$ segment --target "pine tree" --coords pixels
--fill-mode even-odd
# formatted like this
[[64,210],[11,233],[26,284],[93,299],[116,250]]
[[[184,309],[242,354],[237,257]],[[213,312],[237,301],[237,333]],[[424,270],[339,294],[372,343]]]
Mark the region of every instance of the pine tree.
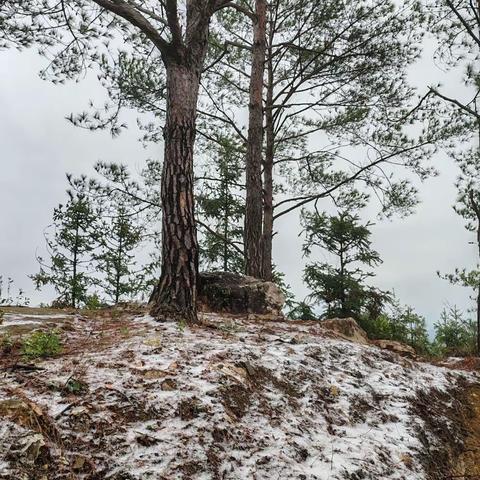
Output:
[[[449,70],[459,70],[463,75],[463,83],[469,88],[468,98],[446,96],[440,85],[430,87],[429,94],[442,102],[435,113],[444,120],[440,126],[445,137],[451,141],[448,150],[459,166],[460,174],[456,184],[458,195],[454,210],[466,221],[465,228],[475,234],[478,253],[480,259],[480,71],[479,67],[480,55],[480,2],[458,2],[450,0],[443,1],[431,0],[430,5],[430,27],[439,40],[439,47],[436,54],[436,60]],[[454,284],[462,285],[473,290],[476,304],[477,341],[477,354],[480,355],[480,268],[477,257],[477,263],[474,267],[458,268],[451,274],[439,275]]]
[[303,212],[303,222],[306,238],[303,248],[305,255],[310,256],[314,248],[320,248],[332,257],[332,262],[312,262],[306,265],[304,272],[304,280],[313,293],[309,296],[317,302],[326,306],[324,317],[350,317],[359,318],[368,300],[373,298],[379,291],[370,287],[365,284],[366,279],[375,275],[370,271],[366,271],[365,267],[374,267],[382,263],[379,254],[371,248],[370,229],[371,223],[362,224],[358,215],[352,213],[348,210],[342,210],[336,215],[329,215],[325,213],[319,213]]
[[435,60],[445,68],[449,70],[459,70],[463,76],[463,82],[470,91],[466,100],[460,96],[449,96],[443,92],[440,84],[429,88],[429,94],[436,97],[443,102],[446,111],[436,112],[442,114],[446,129],[455,135],[470,137],[479,133],[480,113],[480,70],[479,66],[480,56],[480,5],[478,1],[463,2],[452,0],[428,0],[430,28],[439,41],[439,46],[436,51]]
[[[59,3],[54,0],[4,0],[0,5],[0,29],[4,35],[0,41],[0,47],[40,45],[43,54],[52,57],[45,75],[52,75],[56,82],[81,76],[87,68],[100,68],[99,76],[103,84],[105,70],[121,64],[125,50],[161,67],[163,83],[164,113],[163,137],[164,141],[164,160],[161,184],[162,200],[162,260],[161,277],[152,296],[152,314],[159,317],[178,318],[191,323],[197,323],[196,300],[198,265],[198,248],[193,191],[194,185],[194,146],[196,135],[196,119],[201,75],[206,66],[205,62],[208,46],[210,23],[216,13],[226,9],[245,10],[240,3],[222,0],[191,0],[184,2],[169,0],[155,4],[122,0],[85,0]],[[113,121],[118,118],[118,110],[112,115]],[[137,77],[136,84],[143,82],[143,77]],[[104,128],[113,122],[103,123]],[[100,121],[100,113],[94,118]]]
[[245,273],[250,276],[272,280],[264,275],[263,268],[263,197],[262,176],[264,132],[264,108],[263,103],[264,71],[266,58],[267,38],[267,0],[254,0],[254,9],[255,13],[252,24],[251,63],[249,85],[249,110],[248,129],[245,162],[246,192],[244,230]]
[[[477,264],[472,268],[457,268],[453,273],[447,274],[440,274],[438,271],[439,276],[449,281],[450,283],[460,285],[472,289],[474,293],[474,297],[477,323],[477,331],[480,331],[480,219],[480,151],[474,150],[470,150],[459,156],[457,158],[461,173],[458,178],[456,184],[458,193],[457,198],[457,202],[454,207],[456,213],[462,217],[465,221],[465,228],[475,235],[475,242],[477,249]],[[477,338],[477,354],[480,354],[480,333]]]
[[148,280],[148,269],[144,267],[138,267],[136,257],[136,251],[143,241],[144,227],[127,208],[125,205],[117,205],[113,217],[103,219],[99,227],[102,233],[99,237],[99,252],[94,255],[95,271],[101,275],[98,284],[114,304],[126,299],[134,299],[140,294],[145,292],[149,287]]
[[242,272],[244,268],[244,256],[241,248],[243,235],[243,229],[242,222],[245,210],[244,202],[241,193],[244,186],[238,182],[241,178],[243,166],[241,153],[233,142],[226,137],[222,143],[218,143],[211,158],[212,165],[199,179],[200,184],[196,196],[199,208],[198,216],[200,224],[206,228],[203,237],[200,242],[200,259],[202,264],[209,268],[220,269],[226,272]]
[[428,353],[430,341],[429,341],[425,318],[417,313],[410,307],[406,307],[402,313],[402,319],[407,325],[407,334],[404,341],[415,349],[419,353],[424,354]]
[[475,321],[465,317],[465,314],[455,306],[444,308],[441,313],[440,320],[434,324],[435,336],[434,342],[437,349],[444,355],[459,355],[472,354],[476,348],[477,327]]
[[146,167],[140,172],[139,181],[133,179],[124,164],[98,162],[94,168],[97,175],[92,177],[82,176],[78,178],[67,175],[71,188],[88,196],[88,201],[95,206],[99,216],[95,238],[96,248],[91,261],[95,271],[95,284],[108,299],[115,304],[123,300],[143,299],[148,290],[153,288],[160,263],[158,240],[159,236],[155,221],[160,210],[159,193],[155,188],[158,178],[158,171],[161,167],[158,162],[148,161]]
[[50,230],[45,234],[47,250],[50,257],[47,264],[42,257],[37,257],[40,264],[40,273],[31,276],[37,288],[47,285],[52,285],[58,295],[57,304],[74,308],[81,306],[87,301],[88,289],[93,283],[91,268],[92,254],[96,245],[96,237],[98,213],[94,209],[84,193],[68,191],[68,200],[65,206],[61,204],[54,209],[53,224]]
[[[241,181],[250,185],[243,194],[250,199],[252,235],[254,246],[261,240],[261,247],[255,246],[255,268],[258,269],[258,252],[261,248],[262,278],[271,279],[273,270],[272,255],[275,222],[283,216],[319,201],[327,202],[344,185],[354,183],[364,185],[379,198],[382,210],[386,215],[393,211],[410,212],[417,201],[415,190],[408,181],[398,178],[399,165],[424,179],[434,171],[425,164],[437,139],[428,124],[423,135],[411,135],[410,123],[422,123],[414,92],[406,80],[407,69],[419,56],[424,15],[416,0],[396,4],[379,0],[358,2],[329,0],[320,5],[314,0],[276,0],[267,2],[265,59],[261,76],[251,60],[263,48],[262,41],[254,41],[254,32],[262,29],[255,11],[262,1],[243,0],[218,10],[211,25],[209,49],[200,87],[197,129],[197,144],[204,152],[225,137],[235,138],[244,155],[255,159],[254,173]],[[127,106],[147,115],[140,118],[146,140],[162,141],[166,84],[162,59],[150,55],[150,50],[137,45],[136,51],[125,50],[117,57],[103,56],[98,61],[102,82],[107,88],[112,103],[108,114],[97,108],[71,119],[87,128],[122,128],[118,111]],[[252,137],[263,138],[263,150],[255,143],[255,156],[247,150],[253,146]],[[256,110],[254,132],[249,138],[251,108]],[[259,78],[264,80],[261,108],[258,99]],[[250,102],[252,77],[255,76],[255,102]],[[264,131],[259,131],[258,113],[262,114]]]
[[[371,2],[329,1],[321,3],[307,0],[284,1],[277,0],[267,3],[266,47],[253,39],[250,19],[227,12],[219,16],[218,37],[214,37],[217,54],[223,56],[207,72],[209,89],[214,89],[221,101],[203,105],[199,128],[208,130],[208,138],[212,140],[212,125],[222,131],[226,128],[246,144],[247,169],[251,155],[251,124],[246,135],[241,123],[246,114],[241,107],[248,104],[250,120],[259,100],[252,101],[252,76],[259,74],[250,58],[265,48],[263,84],[264,145],[261,153],[263,180],[258,187],[259,174],[256,168],[254,191],[263,190],[263,212],[259,212],[258,194],[246,193],[249,214],[244,222],[254,225],[250,245],[245,245],[246,252],[253,250],[254,265],[251,270],[258,270],[258,251],[261,250],[261,276],[268,280],[272,275],[272,243],[274,235],[274,222],[283,216],[319,201],[328,199],[346,184],[362,183],[378,195],[383,213],[389,214],[396,210],[408,214],[416,203],[415,189],[405,180],[395,179],[399,164],[424,178],[434,171],[424,165],[437,139],[427,127],[422,135],[408,135],[406,126],[411,123],[422,123],[414,91],[405,80],[407,68],[418,58],[423,13],[417,2],[404,2],[400,7],[391,2]],[[261,27],[254,23],[253,32]]]

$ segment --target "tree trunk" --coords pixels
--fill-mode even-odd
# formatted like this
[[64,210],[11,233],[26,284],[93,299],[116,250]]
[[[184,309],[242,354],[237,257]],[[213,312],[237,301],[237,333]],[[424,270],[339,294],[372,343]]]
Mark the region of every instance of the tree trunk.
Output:
[[224,207],[223,233],[224,238],[223,243],[223,266],[224,272],[228,272],[229,246],[228,241],[229,231],[228,226],[229,228],[230,211],[228,194],[229,192],[228,187],[229,189],[228,180],[224,174],[223,185]]
[[118,232],[120,238],[119,239],[119,248],[117,254],[116,272],[115,283],[115,304],[116,306],[119,302],[120,296],[120,291],[121,269],[121,263],[123,258],[122,245],[122,233],[120,228]]
[[[476,344],[477,356],[480,356],[480,285],[478,285],[477,288],[476,312],[477,322],[477,329]],[[480,211],[475,201],[474,202],[473,194],[471,194],[472,203],[477,217],[477,245],[479,256],[480,258]],[[480,142],[480,136],[479,139]],[[480,149],[480,143],[479,146]]]
[[271,45],[274,37],[270,35],[268,51],[267,68],[267,86],[265,112],[266,136],[266,148],[264,164],[263,181],[264,196],[263,211],[263,234],[262,245],[263,249],[262,256],[262,279],[268,281],[272,281],[273,277],[272,249],[273,235],[273,175],[274,153],[274,144],[275,140],[273,110],[273,70]]
[[[480,285],[476,288],[478,289],[477,294],[477,327],[477,356],[480,356]],[[477,218],[477,244],[479,256],[480,259],[480,211],[478,206],[475,202],[472,194],[471,196]],[[479,129],[478,140],[479,144],[478,145],[478,150],[480,154],[480,121],[478,127]],[[479,1],[479,12],[480,10],[480,0]]]
[[[75,219],[75,239],[73,253],[73,269],[72,274],[71,297],[71,306],[75,309],[77,305],[77,301],[76,297],[77,291],[77,269],[78,265],[79,233],[79,222],[77,216]],[[78,216],[78,213],[75,214]]]
[[[480,285],[478,285],[477,290],[477,303],[476,307],[477,311],[476,313],[477,319],[477,349],[476,353],[480,358]],[[470,192],[470,196],[474,209],[477,219],[477,246],[480,259],[480,209],[477,203],[476,203],[472,192]],[[480,122],[477,122],[478,132],[478,143],[477,150],[480,155]],[[478,114],[478,104],[476,99],[475,104],[475,110]],[[478,0],[478,9],[480,15],[480,0]],[[480,22],[479,24],[479,35],[480,33]]]
[[477,327],[476,346],[476,350],[477,356],[479,356],[480,358],[480,286],[477,287],[476,311]]
[[266,0],[256,0],[256,17],[253,27],[254,32],[250,86],[249,118],[248,141],[246,157],[246,193],[245,230],[244,236],[246,264],[246,274],[259,278],[262,276],[262,180],[261,175],[263,140],[263,84],[266,44],[265,38],[266,32]]
[[200,78],[199,69],[173,63],[167,64],[167,110],[164,131],[165,149],[161,189],[162,205],[162,266],[160,280],[151,297],[151,314],[158,318],[183,320],[189,323],[197,323],[196,306],[196,299],[198,264],[198,248],[194,206],[194,196],[193,153],[195,134],[196,110]]

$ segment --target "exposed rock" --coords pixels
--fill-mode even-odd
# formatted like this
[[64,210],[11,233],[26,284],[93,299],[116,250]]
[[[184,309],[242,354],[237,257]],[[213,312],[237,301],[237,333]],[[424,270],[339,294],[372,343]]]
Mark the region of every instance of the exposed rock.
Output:
[[335,318],[322,321],[321,326],[326,329],[333,331],[341,337],[356,343],[363,344],[372,344],[382,349],[388,350],[398,354],[401,356],[413,359],[416,358],[416,352],[412,347],[401,342],[390,340],[369,340],[367,334],[358,324],[353,318]]
[[391,340],[387,340],[381,339],[383,340],[372,340],[371,343],[379,348],[388,350],[398,354],[401,356],[413,359],[416,358],[416,353],[414,349],[410,346],[401,342]]
[[358,324],[353,318],[335,318],[322,321],[321,326],[326,329],[334,331],[342,337],[356,343],[363,344],[368,344],[369,342],[368,337],[366,333]]
[[200,311],[236,314],[251,314],[275,316],[282,316],[281,311],[285,301],[284,295],[280,288],[272,282],[266,282],[252,277],[239,274],[223,272],[200,273],[198,294]]

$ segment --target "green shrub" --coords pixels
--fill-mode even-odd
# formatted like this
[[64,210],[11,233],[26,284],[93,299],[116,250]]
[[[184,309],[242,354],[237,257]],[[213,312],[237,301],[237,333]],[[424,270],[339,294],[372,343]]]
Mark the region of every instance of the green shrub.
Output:
[[308,321],[313,320],[318,320],[319,316],[314,311],[311,306],[305,301],[298,302],[292,302],[292,307],[287,314],[287,318],[294,320],[304,320]]
[[85,300],[85,308],[89,310],[96,310],[100,309],[105,306],[103,302],[101,300],[97,293],[94,293],[94,294],[87,296]]
[[77,395],[81,394],[87,391],[88,390],[88,386],[83,382],[74,378],[70,378],[66,383],[65,387],[65,391],[72,394]]
[[34,332],[27,338],[23,341],[22,352],[27,358],[42,358],[54,356],[60,353],[62,349],[61,341],[57,332],[53,330],[47,332],[39,331]]
[[455,306],[445,308],[442,312],[439,321],[434,324],[435,336],[435,345],[438,351],[444,356],[464,356],[473,355],[476,350],[476,337],[477,333],[475,321]]
[[184,319],[180,319],[177,323],[177,329],[179,332],[183,334],[186,328],[187,324],[185,320]]
[[1,335],[0,336],[0,350],[4,353],[10,353],[14,346],[14,341],[10,334],[9,333],[5,333]]

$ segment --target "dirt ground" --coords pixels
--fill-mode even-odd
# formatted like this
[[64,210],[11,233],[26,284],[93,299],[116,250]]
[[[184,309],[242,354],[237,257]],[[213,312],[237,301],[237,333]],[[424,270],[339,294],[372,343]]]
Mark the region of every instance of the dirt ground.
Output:
[[[232,479],[375,480],[379,479],[480,480],[480,387],[469,373],[478,369],[475,360],[465,360],[450,373],[447,369],[420,364],[374,347],[349,344],[312,322],[268,322],[237,317],[205,317],[205,326],[184,330],[182,326],[145,321],[143,308],[82,312],[22,308],[5,310],[0,336],[14,338],[0,349],[0,480],[43,480]],[[54,359],[27,360],[21,353],[21,339],[36,329],[58,331],[64,348]],[[452,388],[439,387],[437,382],[452,382]],[[457,373],[463,367],[470,377]]]

